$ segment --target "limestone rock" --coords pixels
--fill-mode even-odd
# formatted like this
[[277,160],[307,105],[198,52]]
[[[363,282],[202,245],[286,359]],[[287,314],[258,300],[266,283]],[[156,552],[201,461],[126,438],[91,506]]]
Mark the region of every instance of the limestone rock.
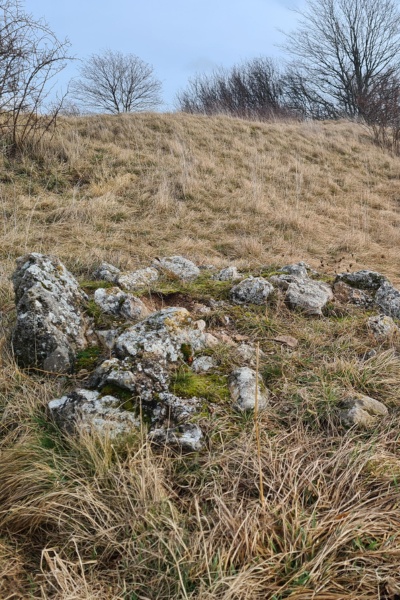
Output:
[[383,283],[387,282],[386,277],[379,273],[374,271],[368,270],[361,270],[356,272],[350,273],[342,273],[337,275],[335,282],[342,281],[347,284],[351,286],[359,289],[372,290],[377,290]]
[[[239,357],[243,362],[248,364],[251,366],[256,366],[256,355],[257,351],[255,346],[252,344],[243,342],[236,347],[236,352]],[[264,353],[260,348],[259,353],[259,359],[263,358],[265,355]]]
[[215,367],[215,364],[213,358],[209,356],[197,356],[193,361],[192,366],[192,370],[197,373],[205,373],[209,371]]
[[386,280],[379,288],[375,296],[374,301],[376,305],[380,308],[381,312],[385,315],[400,319],[400,291],[395,288]]
[[96,330],[95,333],[102,344],[108,348],[110,350],[112,350],[115,344],[116,340],[120,333],[121,332],[116,329],[111,329],[107,330]]
[[87,343],[85,336],[86,324],[81,309],[86,296],[80,289],[76,280],[57,258],[36,253],[32,253],[17,260],[17,268],[13,276],[15,294],[17,309],[17,321],[12,340],[14,353],[19,363],[25,367],[34,366],[51,372],[69,372],[73,367],[76,353],[86,347]]
[[204,436],[202,431],[198,425],[190,423],[186,424],[183,424],[176,427],[163,427],[155,429],[149,433],[149,440],[158,445],[167,445],[173,447],[175,447],[187,452],[191,452],[200,451],[204,446]]
[[290,283],[287,289],[285,298],[290,308],[302,311],[309,315],[322,316],[322,308],[334,297],[331,289],[326,283],[309,279],[305,279]]
[[370,397],[359,394],[345,399],[343,403],[343,410],[340,411],[340,419],[345,426],[349,426],[358,425],[362,427],[369,427],[375,423],[377,418],[386,416],[389,413],[387,407],[382,403]]
[[142,301],[130,294],[123,292],[119,287],[115,287],[111,288],[100,288],[95,291],[94,296],[94,301],[104,313],[129,320],[137,320],[148,316],[149,311]]
[[119,358],[134,357],[144,352],[149,353],[171,362],[176,362],[179,358],[188,359],[187,355],[217,343],[214,337],[204,332],[205,321],[194,321],[188,311],[183,308],[171,307],[154,313],[142,321],[126,330],[116,341],[116,351]]
[[[255,408],[256,395],[256,372],[248,367],[240,367],[231,373],[228,381],[228,385],[231,396],[235,406],[240,410],[243,411],[251,410]],[[258,404],[259,410],[265,409],[268,403],[268,399],[267,392],[261,389],[261,377],[259,376],[257,384],[258,388]]]
[[261,277],[250,277],[243,280],[232,288],[230,294],[232,302],[236,304],[254,304],[261,305],[265,303],[268,297],[273,291],[273,286],[265,279]]
[[116,282],[119,286],[125,290],[133,292],[141,289],[149,287],[158,280],[159,276],[158,271],[152,267],[148,267],[132,272],[123,272],[118,275]]
[[120,269],[106,262],[102,262],[99,266],[93,273],[93,279],[97,280],[101,280],[113,283],[115,282],[120,272]]
[[370,307],[373,302],[372,294],[365,290],[358,289],[351,286],[341,280],[334,282],[333,289],[334,295],[337,300],[342,303],[347,304],[354,304],[354,305],[366,308]]
[[173,275],[182,280],[189,280],[197,278],[200,274],[200,269],[191,261],[181,256],[173,256],[156,259],[153,264],[153,267],[162,272]]
[[375,316],[371,316],[367,322],[367,326],[374,336],[378,341],[383,341],[388,338],[399,332],[399,329],[391,317],[384,315],[379,315]]
[[132,412],[125,410],[121,407],[121,400],[109,395],[102,396],[98,391],[92,391],[84,389],[79,389],[65,396],[51,401],[48,406],[50,413],[59,426],[67,431],[72,432],[78,428],[88,431],[94,431],[101,435],[109,435],[112,439],[121,434],[125,434],[130,432],[136,428],[140,427],[140,421]]
[[221,270],[215,277],[216,280],[223,281],[230,281],[237,280],[242,278],[238,270],[235,266],[230,266]]
[[274,286],[281,290],[286,291],[291,283],[296,283],[301,284],[302,280],[307,278],[297,276],[299,275],[287,274],[283,274],[281,275],[274,275],[269,278],[269,282]]
[[302,260],[298,263],[292,264],[284,266],[279,270],[283,273],[296,276],[302,278],[308,278],[308,271],[310,268],[310,266]]

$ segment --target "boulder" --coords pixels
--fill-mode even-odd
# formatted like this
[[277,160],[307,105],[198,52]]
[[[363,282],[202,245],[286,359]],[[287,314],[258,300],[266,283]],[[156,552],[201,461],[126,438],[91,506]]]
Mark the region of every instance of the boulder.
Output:
[[360,270],[360,271],[349,273],[341,273],[336,276],[335,283],[341,281],[351,286],[359,289],[372,290],[377,290],[383,283],[387,281],[386,277],[379,273],[374,271],[368,270]]
[[365,395],[357,394],[347,398],[343,402],[343,407],[340,413],[340,419],[344,426],[350,426],[357,425],[363,427],[369,427],[375,423],[377,419],[385,416],[389,413],[387,407],[382,403]]
[[12,344],[16,359],[23,367],[36,367],[46,371],[62,373],[71,371],[74,365],[76,353],[87,346],[85,335],[87,325],[82,312],[83,303],[88,299],[72,275],[57,258],[36,253],[32,253],[17,260],[17,268],[13,276],[17,313],[17,322],[13,333]]
[[221,270],[215,277],[216,280],[223,281],[230,281],[237,280],[242,278],[238,270],[235,266],[230,266]]
[[265,303],[268,297],[274,290],[273,286],[265,279],[261,277],[250,277],[243,280],[231,289],[230,296],[233,303],[238,304],[254,304],[261,305]]
[[195,352],[216,344],[217,340],[212,336],[204,332],[205,324],[204,320],[194,321],[188,311],[183,308],[171,307],[154,313],[139,323],[129,328],[117,338],[115,348],[119,358],[134,357],[144,352],[153,354],[169,362],[175,362],[179,359],[187,360]]
[[117,276],[116,282],[119,286],[125,290],[133,292],[141,289],[150,287],[154,283],[158,280],[159,276],[158,272],[155,268],[148,267],[132,272],[122,272]]
[[94,296],[94,300],[95,302],[105,314],[109,314],[118,318],[123,318],[129,320],[137,320],[148,316],[150,312],[141,300],[130,294],[124,292],[118,287],[114,287],[110,288],[100,288],[95,291]]
[[102,262],[99,266],[93,273],[92,277],[96,280],[101,280],[113,283],[115,282],[120,272],[120,269],[106,262]]
[[400,291],[395,288],[386,280],[378,289],[375,295],[374,301],[384,315],[400,319]]
[[[256,372],[248,367],[240,367],[232,372],[228,380],[228,387],[235,407],[242,411],[252,410],[255,408],[256,396]],[[265,409],[268,403],[267,391],[262,389],[261,385],[262,381],[259,375],[257,384],[258,398],[258,406],[259,410]]]
[[181,256],[170,256],[172,257],[157,258],[153,263],[153,267],[162,273],[171,274],[181,280],[191,280],[197,278],[200,274],[200,269],[191,261]]
[[287,289],[285,299],[290,308],[297,310],[300,310],[310,316],[321,316],[323,307],[334,297],[331,289],[326,283],[309,279],[305,279],[290,283]]
[[384,315],[376,315],[369,318],[367,322],[367,326],[377,341],[383,341],[391,337],[395,334],[399,332],[399,329],[391,317]]

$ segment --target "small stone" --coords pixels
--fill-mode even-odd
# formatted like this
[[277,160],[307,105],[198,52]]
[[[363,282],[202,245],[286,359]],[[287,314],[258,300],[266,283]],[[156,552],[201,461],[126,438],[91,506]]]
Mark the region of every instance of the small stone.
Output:
[[399,329],[391,317],[384,315],[378,315],[376,316],[372,316],[368,319],[367,323],[367,327],[378,341],[383,341],[391,337],[395,334],[399,332]]
[[298,346],[298,342],[299,343],[297,339],[291,336],[287,335],[281,335],[283,336],[278,336],[274,338],[274,341],[282,344],[287,346],[291,348],[295,348]]
[[212,357],[208,356],[199,356],[194,359],[192,365],[192,370],[197,373],[205,373],[209,371],[215,367],[214,361]]
[[204,446],[204,437],[203,433],[198,425],[189,423],[170,428],[166,427],[157,428],[148,434],[148,439],[152,442],[158,445],[165,445],[177,448],[187,452],[193,452],[200,451]]
[[117,277],[120,272],[120,269],[106,262],[102,262],[99,266],[92,274],[93,279],[97,280],[101,280],[113,283],[116,281]]
[[265,279],[261,277],[249,277],[233,287],[231,290],[230,294],[232,302],[236,304],[255,304],[260,305],[265,304],[268,297],[273,291],[273,286]]
[[159,271],[176,276],[178,278],[184,280],[191,280],[197,278],[200,274],[200,269],[191,261],[181,256],[172,256],[156,259],[153,263],[153,267]]
[[[235,406],[242,411],[252,410],[255,408],[256,398],[256,372],[248,367],[241,367],[232,372],[228,381],[228,385],[231,396]],[[261,378],[259,375],[257,384],[258,400],[258,406],[259,410],[265,409],[268,403],[267,391],[263,391],[261,388]]]
[[308,278],[308,271],[310,268],[310,266],[302,260],[298,263],[292,264],[284,266],[279,270],[283,273],[296,276],[302,278]]
[[133,292],[141,289],[151,287],[151,285],[157,281],[159,277],[158,271],[151,267],[146,268],[142,269],[132,272],[123,272],[119,274],[116,281],[119,286],[125,290]]
[[[242,343],[237,347],[236,352],[240,359],[247,363],[251,366],[256,366],[257,358],[257,351],[256,347],[252,344],[246,343]],[[260,348],[259,353],[259,359],[263,358],[265,355],[264,353]]]
[[216,280],[223,281],[231,281],[241,279],[241,276],[238,270],[235,266],[230,266],[221,270],[215,277]]
[[99,306],[104,313],[129,320],[137,320],[145,317],[149,315],[149,311],[142,301],[130,294],[125,293],[119,287],[115,287],[111,288],[100,288],[95,291],[94,298],[95,303]]
[[369,427],[373,425],[379,417],[385,417],[388,413],[388,409],[384,404],[372,398],[360,394],[345,399],[343,403],[343,410],[340,411],[340,418],[344,426],[350,426],[357,425],[363,427]]
[[291,282],[287,290],[285,299],[291,309],[300,310],[310,316],[322,316],[322,308],[334,297],[331,289],[326,283],[319,281],[315,281],[310,279],[306,280],[305,279],[297,282]]
[[117,329],[112,329],[108,330],[96,330],[95,333],[97,335],[103,345],[104,344],[108,349],[112,350],[115,344],[115,342],[120,333]]

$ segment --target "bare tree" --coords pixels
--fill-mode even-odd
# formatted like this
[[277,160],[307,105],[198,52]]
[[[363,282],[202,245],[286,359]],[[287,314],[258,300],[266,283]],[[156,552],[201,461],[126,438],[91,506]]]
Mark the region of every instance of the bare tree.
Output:
[[83,105],[92,110],[115,114],[149,110],[154,108],[161,103],[160,95],[161,87],[161,82],[154,77],[153,67],[134,55],[117,52],[108,49],[101,54],[93,54],[82,66],[80,72],[80,78],[71,84],[71,90],[74,95]]
[[396,0],[308,0],[304,11],[299,11],[300,21],[297,30],[287,35],[286,50],[297,59],[296,71],[299,76],[296,83],[303,87],[293,87],[298,94],[304,93],[314,109],[318,106],[321,114],[355,117],[363,116],[364,101],[374,84],[374,80],[395,66],[399,59],[400,47],[400,14]]
[[184,112],[205,114],[209,115],[218,114],[228,114],[242,118],[257,119],[266,119],[283,114],[286,110],[283,104],[283,78],[274,62],[267,58],[257,58],[245,62],[230,69],[220,69],[209,75],[200,75],[190,80],[187,88],[177,95],[177,107]]
[[54,127],[63,99],[52,98],[52,103],[48,102],[53,93],[53,79],[66,65],[69,58],[67,54],[70,42],[58,40],[45,21],[35,19],[24,11],[20,0],[1,0],[0,5],[0,129],[5,150],[10,153],[18,151],[27,141],[37,143],[43,135]]

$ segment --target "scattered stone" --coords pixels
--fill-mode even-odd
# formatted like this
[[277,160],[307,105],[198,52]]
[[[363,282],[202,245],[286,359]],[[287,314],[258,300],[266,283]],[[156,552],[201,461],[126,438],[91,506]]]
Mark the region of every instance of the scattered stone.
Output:
[[46,371],[62,373],[71,371],[74,365],[76,353],[86,347],[87,341],[85,337],[86,323],[81,310],[84,302],[87,298],[72,275],[57,258],[36,253],[32,253],[17,259],[17,268],[13,276],[17,313],[17,322],[13,334],[12,344],[16,359],[23,367],[37,367]]
[[133,292],[141,289],[149,287],[158,280],[159,276],[158,271],[152,267],[148,267],[132,272],[124,272],[119,274],[117,278],[116,282],[119,286],[125,290]]
[[231,281],[241,279],[242,276],[240,274],[238,270],[235,266],[230,266],[221,270],[215,277],[216,280],[223,281]]
[[298,263],[287,265],[279,269],[280,272],[302,278],[308,278],[308,271],[311,267],[303,261],[301,261]]
[[186,423],[201,411],[202,400],[196,397],[188,398],[180,398],[169,392],[165,392],[158,395],[158,405],[153,411],[153,423],[155,423],[159,426],[167,424],[168,426],[181,425]]
[[291,336],[285,335],[281,335],[283,336],[278,336],[274,338],[273,338],[275,342],[277,342],[287,346],[291,348],[295,348],[298,346],[298,342],[299,343],[297,339]]
[[137,320],[145,317],[149,315],[149,311],[141,300],[129,294],[124,292],[118,287],[114,287],[112,288],[100,288],[95,291],[94,296],[94,300],[104,313],[129,320]]
[[106,262],[102,262],[99,266],[93,273],[92,277],[96,280],[101,280],[106,281],[114,284],[120,272],[120,269]]
[[[239,410],[244,411],[255,409],[256,395],[256,372],[248,367],[241,367],[232,372],[229,378],[228,383],[229,390],[234,404]],[[259,375],[257,384],[258,388],[258,406],[259,410],[265,409],[268,403],[267,392],[262,390],[261,385],[261,378]]]
[[[243,361],[251,366],[256,366],[257,358],[257,351],[256,347],[252,344],[246,343],[241,343],[236,350],[238,357]],[[259,353],[259,359],[265,356],[264,352],[260,348]]]
[[116,341],[116,354],[121,358],[134,357],[144,352],[153,354],[170,362],[176,362],[179,358],[187,360],[194,353],[218,342],[211,334],[204,333],[205,321],[193,321],[188,311],[183,308],[171,307],[154,313],[142,321],[126,330]]
[[368,351],[363,355],[362,354],[361,360],[363,360],[365,362],[377,356],[377,351],[374,349],[372,349]]
[[261,277],[249,277],[233,287],[231,290],[230,294],[232,301],[236,304],[254,304],[261,305],[265,303],[268,297],[273,291],[273,286],[265,279]]
[[97,391],[92,391],[84,389],[79,389],[65,396],[51,401],[48,406],[51,415],[61,428],[69,432],[75,431],[78,429],[95,432],[103,436],[107,435],[114,439],[119,435],[129,433],[140,426],[140,420],[131,412],[121,408],[122,401],[110,395],[103,396]]
[[349,426],[358,425],[362,427],[369,427],[375,423],[377,418],[386,416],[389,413],[387,407],[382,403],[370,397],[359,394],[345,399],[343,403],[343,410],[340,411],[340,419],[345,426]]
[[335,282],[342,281],[347,284],[353,287],[361,289],[372,290],[378,290],[382,284],[388,281],[385,276],[377,272],[369,270],[361,270],[356,272],[350,273],[341,273],[336,276]]
[[213,358],[209,356],[197,356],[193,361],[192,365],[192,370],[197,373],[204,373],[209,371],[215,367],[215,364]]
[[308,315],[313,316],[322,316],[322,308],[334,297],[331,289],[326,283],[309,279],[305,279],[295,282],[291,282],[287,290],[285,299],[290,308],[302,311]]
[[364,290],[359,289],[352,287],[343,281],[340,280],[333,284],[333,290],[335,299],[344,304],[353,304],[360,307],[367,308],[371,306],[373,302],[373,298],[371,294]]
[[399,329],[391,317],[384,315],[379,315],[375,316],[371,316],[367,322],[367,326],[374,336],[378,341],[383,341],[388,338],[392,337],[394,334],[399,332]]
[[170,257],[158,258],[153,262],[153,266],[159,271],[171,274],[182,280],[189,280],[197,278],[200,274],[200,269],[191,261],[181,256],[172,256]]
[[376,293],[374,300],[375,304],[379,307],[384,315],[390,316],[395,318],[400,319],[400,292],[395,288],[386,280],[380,287]]
[[204,315],[210,314],[212,311],[211,307],[205,305],[201,303],[195,303],[193,306],[193,312]]
[[198,425],[189,423],[170,428],[166,427],[157,428],[150,432],[148,436],[149,440],[158,445],[167,445],[173,447],[175,447],[187,452],[191,452],[200,451],[204,446],[204,435]]

